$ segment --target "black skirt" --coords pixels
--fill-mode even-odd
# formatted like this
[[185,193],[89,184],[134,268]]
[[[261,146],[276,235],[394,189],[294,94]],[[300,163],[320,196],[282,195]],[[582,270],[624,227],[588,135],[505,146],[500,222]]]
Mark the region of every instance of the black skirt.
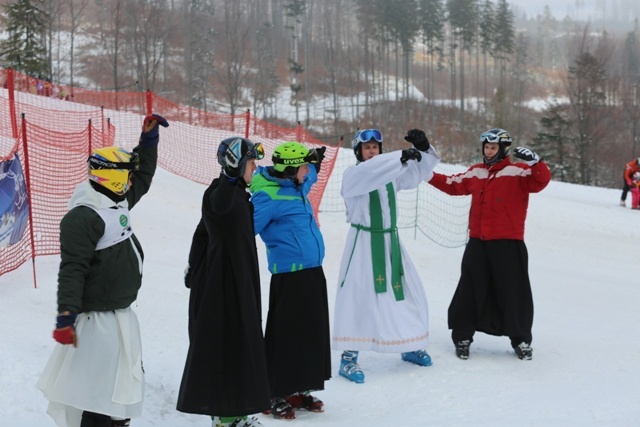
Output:
[[472,237],[468,243],[463,256],[460,279],[448,311],[449,328],[453,330],[454,339],[471,338],[474,332],[478,331],[497,336],[506,336],[523,340],[530,343],[534,309],[531,287],[528,272],[528,253],[524,242],[520,240],[501,240],[483,241]]
[[289,273],[272,275],[270,287],[269,309],[265,334],[267,367],[272,397],[285,397],[297,392],[323,390],[325,381],[331,378],[331,363],[329,321],[326,281],[322,267],[317,267]]

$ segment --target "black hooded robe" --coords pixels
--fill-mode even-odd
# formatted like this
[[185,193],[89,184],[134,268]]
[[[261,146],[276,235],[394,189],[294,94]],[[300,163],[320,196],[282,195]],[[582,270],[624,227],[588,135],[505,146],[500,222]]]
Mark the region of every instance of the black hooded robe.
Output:
[[182,412],[220,416],[238,416],[257,413],[271,408],[261,316],[260,278],[253,223],[253,207],[242,179],[234,183],[221,174],[203,194],[202,219],[195,232],[189,257],[191,272],[191,293],[189,307],[189,330],[190,344],[178,398],[177,409]]

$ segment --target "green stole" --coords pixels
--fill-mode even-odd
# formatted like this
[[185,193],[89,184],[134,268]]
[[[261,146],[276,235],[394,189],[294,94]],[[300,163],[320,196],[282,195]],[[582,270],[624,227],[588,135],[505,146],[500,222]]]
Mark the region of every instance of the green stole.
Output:
[[383,229],[383,221],[381,204],[378,189],[369,193],[370,201],[370,208],[371,228],[360,226],[358,227],[371,233],[371,245],[374,285],[376,293],[383,293],[387,291],[387,286],[385,238],[385,233],[390,233],[391,241],[391,251],[392,287],[396,301],[400,301],[404,300],[404,294],[402,284],[403,271],[397,224],[397,218],[395,193],[392,182],[386,185],[389,203],[391,226],[387,229]]

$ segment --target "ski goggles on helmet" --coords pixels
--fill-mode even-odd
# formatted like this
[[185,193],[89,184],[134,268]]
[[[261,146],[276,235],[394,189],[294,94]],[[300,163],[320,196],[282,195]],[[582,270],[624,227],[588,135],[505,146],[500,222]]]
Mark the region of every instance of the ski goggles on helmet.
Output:
[[129,153],[129,162],[117,162],[106,159],[101,156],[93,155],[89,156],[88,161],[90,168],[94,170],[115,169],[120,169],[132,171],[138,170],[140,165],[139,154],[136,152]]
[[481,135],[480,142],[485,143],[498,143],[500,139],[500,135],[496,134],[492,132],[483,132]]
[[358,131],[355,136],[354,140],[360,143],[367,143],[373,139],[380,143],[384,140],[380,131],[376,129],[364,129],[366,130]]
[[257,160],[260,160],[264,158],[265,154],[264,148],[262,144],[260,143],[255,143],[247,155],[248,158],[253,158]]
[[505,130],[501,129],[492,129],[481,134],[480,141],[482,143],[498,143],[502,142],[506,143],[510,145],[511,141],[511,137]]

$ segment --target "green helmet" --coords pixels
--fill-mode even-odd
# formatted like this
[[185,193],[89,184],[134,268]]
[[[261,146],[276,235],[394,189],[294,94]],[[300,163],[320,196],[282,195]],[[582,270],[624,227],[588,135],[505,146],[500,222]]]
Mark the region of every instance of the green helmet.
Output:
[[299,142],[292,141],[283,143],[275,148],[272,158],[275,171],[280,172],[284,172],[289,167],[297,168],[312,161],[309,155],[311,150],[310,150]]

